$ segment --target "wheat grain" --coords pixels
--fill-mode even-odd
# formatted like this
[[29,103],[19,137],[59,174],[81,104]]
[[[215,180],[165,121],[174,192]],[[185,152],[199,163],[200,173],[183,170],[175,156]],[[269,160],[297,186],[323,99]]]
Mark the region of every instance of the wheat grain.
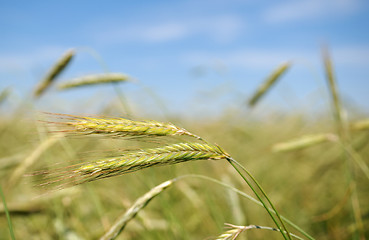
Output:
[[128,81],[130,80],[130,77],[124,74],[118,73],[106,73],[102,74],[99,74],[89,75],[77,78],[74,79],[64,83],[59,84],[58,88],[62,90],[71,88],[80,87],[91,85],[103,84],[108,83],[114,83]]

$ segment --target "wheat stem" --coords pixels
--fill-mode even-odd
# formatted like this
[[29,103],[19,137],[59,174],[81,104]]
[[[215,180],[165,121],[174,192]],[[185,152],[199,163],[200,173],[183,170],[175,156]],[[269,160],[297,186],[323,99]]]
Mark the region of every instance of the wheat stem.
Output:
[[113,225],[100,239],[101,240],[112,240],[116,238],[123,230],[129,221],[135,217],[137,213],[145,207],[152,199],[158,195],[163,191],[169,187],[171,186],[174,181],[175,180],[170,180],[164,182],[157,186],[153,188],[143,196],[136,200],[136,202],[121,216],[118,219]]
[[[354,220],[357,226],[356,234],[364,240],[364,228],[360,206],[357,194],[355,175],[353,165],[349,158],[350,153],[347,149],[351,149],[351,156],[354,151],[351,147],[349,142],[350,138],[346,120],[343,116],[343,108],[341,103],[337,86],[334,74],[332,62],[327,49],[323,49],[323,59],[325,67],[326,77],[328,84],[329,90],[331,94],[333,106],[333,113],[336,123],[337,131],[347,166],[347,184],[353,186],[351,197],[351,204]],[[358,158],[353,157],[354,161]],[[359,166],[363,169],[360,163]]]
[[[288,239],[291,240],[291,237],[289,233],[284,224],[284,223],[279,214],[270,200],[263,189],[262,189],[260,185],[256,180],[249,172],[246,168],[245,168],[239,163],[233,159],[231,158],[226,159],[244,180],[255,194],[259,200],[263,205],[263,206],[266,210],[280,231],[281,234],[283,235],[284,239]],[[266,205],[259,194],[248,179],[243,175],[235,165],[235,164],[241,168],[251,179],[256,185],[257,187],[270,205],[271,207],[274,211],[280,223],[280,225],[278,222],[274,217],[272,213]],[[283,231],[282,229],[283,226]]]
[[[192,177],[199,178],[210,181],[217,184],[229,189],[243,197],[244,197],[258,205],[264,207],[263,203],[260,201],[232,186],[213,178],[201,175],[190,174],[188,175],[183,175],[177,178],[178,180],[183,178]],[[307,238],[311,240],[315,239],[307,233],[301,228],[292,222],[292,221],[281,215],[281,218],[287,223],[297,230]],[[274,214],[276,214],[274,210],[270,208],[267,208]]]

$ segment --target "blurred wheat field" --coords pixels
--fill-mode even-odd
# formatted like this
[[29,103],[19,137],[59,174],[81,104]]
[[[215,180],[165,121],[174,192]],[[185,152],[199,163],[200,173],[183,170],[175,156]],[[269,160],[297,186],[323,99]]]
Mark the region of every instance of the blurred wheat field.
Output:
[[[181,127],[218,145],[249,170],[260,183],[280,213],[317,239],[364,239],[369,237],[369,201],[368,175],[369,137],[368,128],[356,122],[346,122],[345,134],[339,132],[329,111],[313,119],[298,113],[279,115],[271,113],[261,120],[252,120],[241,108],[239,111],[226,111],[217,118],[186,120],[174,116],[171,123]],[[168,140],[159,136],[147,138],[128,138],[82,135],[67,137],[62,132],[56,137],[38,113],[16,114],[8,115],[3,112],[0,121],[0,166],[1,184],[8,208],[1,204],[0,239],[8,239],[9,229],[5,214],[7,208],[11,217],[14,233],[17,239],[98,239],[109,230],[118,217],[133,205],[137,199],[156,186],[168,180],[190,174],[204,175],[226,183],[250,195],[254,194],[226,161],[191,161],[175,165],[147,168],[139,171],[55,191],[36,187],[38,176],[23,176],[39,169],[54,169],[61,163],[68,165],[113,155],[127,149],[141,149],[177,141],[176,137]],[[193,176],[180,179],[158,195],[128,223],[116,239],[214,239],[224,231],[224,224],[275,226],[265,210],[249,200],[211,181]],[[250,229],[239,235],[237,239],[282,239],[278,232]],[[296,230],[287,225],[290,232],[301,236]],[[263,92],[251,101],[255,105]],[[336,108],[340,108],[338,100],[334,99]],[[350,116],[364,120],[363,116]]]
[[[301,150],[285,153],[273,153],[270,148],[274,143],[306,133],[310,124],[292,116],[280,120],[277,127],[271,123],[250,123],[239,121],[231,123],[220,120],[204,126],[194,126],[195,132],[201,135],[206,135],[242,161],[261,183],[284,214],[311,233],[318,239],[348,239],[355,227],[350,217],[345,180],[344,170],[345,166],[341,160],[342,152],[338,146],[329,142]],[[204,174],[219,179],[230,176],[232,184],[246,192],[250,192],[233,173],[225,163],[192,162],[180,165],[148,169],[126,175],[100,181],[79,187],[72,193],[54,197],[52,192],[45,197],[52,197],[43,203],[42,197],[30,200],[39,193],[40,189],[35,188],[29,183],[30,179],[24,178],[18,186],[6,191],[16,235],[21,239],[33,237],[47,239],[63,238],[69,234],[75,234],[86,239],[93,239],[99,236],[110,223],[139,196],[157,184],[171,178],[189,173]],[[237,219],[232,214],[228,193],[225,189],[200,179],[191,179],[178,183],[175,187],[158,197],[123,233],[124,238],[159,239],[203,239],[211,233],[218,233],[223,227],[223,222],[233,222]],[[25,155],[33,150],[38,141],[31,134],[35,129],[13,128],[5,127],[11,123],[3,123],[1,138],[2,185],[4,186],[16,163],[21,161]],[[96,142],[72,139],[70,143],[63,143],[70,145],[73,152],[67,153],[62,143],[57,143],[40,156],[40,162],[61,162],[71,160],[69,155],[77,155],[76,151],[96,149]],[[240,199],[242,209],[236,209],[251,223],[271,223],[262,208],[258,208],[244,199]],[[367,179],[357,170],[358,177],[357,186],[365,223],[367,224],[368,202],[366,201],[368,194]],[[356,132],[353,137],[354,147],[364,160],[368,153],[368,132]],[[262,239],[269,237],[276,237],[274,233],[250,231],[247,236],[257,235]],[[7,236],[6,219],[1,217],[1,236]],[[117,140],[103,140],[106,143],[101,144],[101,151],[105,151],[103,146],[116,145]],[[25,210],[12,212],[11,202],[19,204]],[[326,130],[332,127],[314,125],[312,131]],[[330,213],[336,206],[340,206],[336,212]]]

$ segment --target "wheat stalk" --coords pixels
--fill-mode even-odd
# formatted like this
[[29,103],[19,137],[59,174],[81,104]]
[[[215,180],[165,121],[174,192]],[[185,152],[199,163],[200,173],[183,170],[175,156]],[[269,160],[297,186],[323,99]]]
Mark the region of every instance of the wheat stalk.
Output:
[[198,160],[216,160],[229,158],[229,155],[218,146],[214,145],[199,143],[179,143],[175,144],[169,145],[163,147],[146,149],[135,151],[124,152],[120,157],[109,158],[87,163],[83,163],[49,171],[41,171],[33,175],[39,175],[48,176],[44,179],[45,183],[39,185],[41,186],[56,185],[61,188],[93,181],[105,178],[124,174],[155,166],[171,165],[183,162]]
[[130,77],[124,74],[118,73],[105,73],[103,74],[99,74],[89,75],[77,78],[74,79],[64,83],[59,84],[58,88],[62,90],[63,89],[67,89],[71,88],[80,87],[91,85],[101,84],[108,83],[112,83],[128,81]]
[[[350,143],[350,133],[348,129],[347,120],[344,116],[344,109],[341,102],[339,93],[334,74],[334,70],[332,62],[327,48],[323,48],[323,59],[325,68],[326,76],[332,100],[332,105],[333,114],[335,119],[339,141],[341,144],[342,149],[345,154],[345,160],[347,165],[346,169],[347,173],[347,184],[356,183],[357,181],[356,176],[353,165],[349,158],[350,153],[359,156],[352,148]],[[354,184],[351,196],[352,211],[357,228],[355,229],[356,235],[362,239],[365,239],[365,229],[363,221],[363,216],[360,203],[358,198],[358,194],[356,184]],[[366,173],[367,167],[363,161],[359,165]],[[357,161],[361,158],[352,158]]]
[[182,128],[180,128],[170,123],[165,123],[152,120],[140,121],[135,121],[122,118],[99,118],[79,116],[68,115],[62,114],[51,114],[55,116],[59,116],[68,121],[62,122],[50,122],[58,125],[62,127],[60,131],[67,133],[94,134],[108,134],[120,136],[130,136],[134,137],[141,136],[174,136],[185,135],[201,139],[201,138],[193,134]]
[[55,63],[49,71],[36,88],[34,92],[34,97],[39,97],[51,84],[56,78],[67,66],[75,55],[75,51],[72,49],[70,49]]
[[170,180],[164,182],[157,186],[153,188],[148,192],[144,195],[138,199],[136,201],[122,216],[120,216],[110,229],[99,239],[102,240],[111,240],[116,238],[123,230],[129,221],[135,217],[137,213],[147,205],[152,199],[158,195],[163,191],[169,187],[171,186],[174,181],[175,180]]

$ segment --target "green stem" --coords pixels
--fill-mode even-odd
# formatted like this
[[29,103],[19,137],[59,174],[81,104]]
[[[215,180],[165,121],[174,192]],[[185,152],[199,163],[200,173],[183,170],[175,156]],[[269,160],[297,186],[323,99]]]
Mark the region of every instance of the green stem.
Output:
[[[233,191],[243,197],[244,197],[257,204],[260,206],[264,206],[263,203],[254,198],[247,194],[233,187],[232,186],[210,177],[204,176],[202,175],[190,174],[188,175],[184,175],[177,178],[177,180],[188,177],[194,177],[204,179],[213,182],[229,189]],[[301,228],[285,217],[281,215],[281,218],[290,225],[297,230],[307,238],[310,240],[315,240],[314,238],[307,233]],[[270,211],[274,214],[276,214],[274,210],[269,208]]]
[[[267,211],[270,216],[276,225],[282,235],[283,235],[284,239],[288,239],[291,240],[291,237],[280,216],[278,212],[275,208],[260,185],[256,180],[243,166],[233,159],[231,158],[226,159],[244,180],[255,194],[259,200],[263,205],[263,206]],[[242,170],[246,172],[246,173],[252,180],[256,185],[258,189],[262,192],[263,195],[267,200],[271,207],[274,211],[278,219],[282,225],[282,228],[280,225],[264,202],[261,197],[258,193],[254,188],[251,183],[239,170],[235,165],[234,163],[236,163]],[[287,235],[285,233],[286,231]],[[283,226],[283,231],[282,229]]]
[[12,222],[11,221],[10,216],[6,203],[5,197],[2,190],[1,185],[0,187],[0,193],[4,206],[4,208],[8,224],[9,230],[11,237],[12,240],[15,240],[15,236],[13,230]]
[[[346,119],[342,117],[343,110],[333,70],[333,66],[327,49],[323,49],[323,57],[325,68],[326,74],[326,78],[331,95],[332,101],[333,114],[336,122],[336,126],[345,160],[347,167],[347,185],[349,185],[353,182],[356,183],[355,180],[354,166],[353,165],[349,158],[350,154],[354,160],[358,160],[358,158],[354,158],[352,154],[353,153],[348,150],[352,148],[349,143],[350,141],[350,137],[349,132],[347,127],[347,123]],[[351,196],[351,204],[353,216],[355,222],[357,227],[356,234],[365,240],[364,233],[364,228],[363,224],[358,196],[357,195],[356,185],[355,183]],[[358,165],[365,171],[362,164]]]

